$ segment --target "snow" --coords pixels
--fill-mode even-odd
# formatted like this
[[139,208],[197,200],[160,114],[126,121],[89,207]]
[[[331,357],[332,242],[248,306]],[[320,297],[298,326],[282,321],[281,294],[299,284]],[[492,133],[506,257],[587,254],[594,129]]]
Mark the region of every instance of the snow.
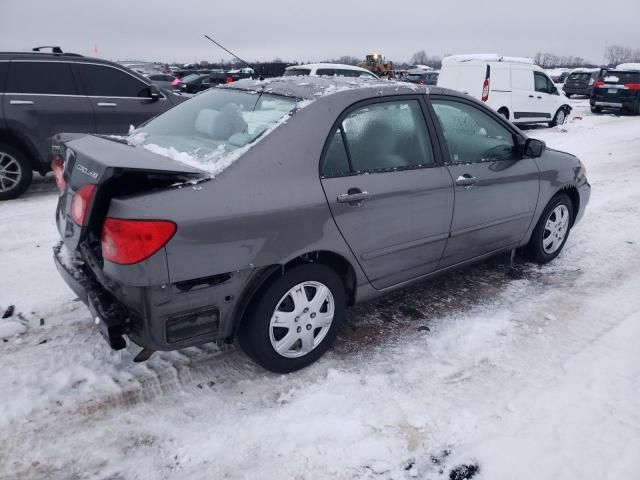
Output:
[[624,64],[619,64],[615,69],[615,70],[622,71],[640,71],[640,63],[622,63]]
[[462,55],[454,55],[448,56],[443,59],[443,62],[463,62],[474,61],[497,62],[517,63],[534,64],[532,58],[503,56],[498,54],[464,54]]
[[4,339],[22,334],[26,332],[26,327],[21,323],[13,321],[0,321],[0,339]]
[[640,450],[640,369],[637,348],[640,337],[640,204],[638,152],[640,148],[640,117],[590,114],[588,100],[572,100],[573,115],[563,127],[527,129],[527,135],[544,140],[549,147],[574,153],[585,163],[594,192],[584,220],[573,230],[563,253],[551,264],[541,267],[521,262],[510,268],[505,256],[454,272],[352,308],[334,348],[314,366],[290,375],[273,375],[252,364],[235,346],[207,346],[157,354],[144,364],[132,363],[136,348],[112,353],[93,325],[88,311],[60,279],[51,259],[51,247],[59,240],[54,221],[57,192],[52,177],[38,178],[27,194],[18,200],[0,203],[0,312],[15,304],[15,313],[0,324],[21,323],[25,330],[0,342],[0,478],[21,479],[117,478],[122,479],[302,478],[307,479],[446,479],[453,468],[462,464],[480,466],[474,480],[585,479],[612,480],[637,478],[637,454]]

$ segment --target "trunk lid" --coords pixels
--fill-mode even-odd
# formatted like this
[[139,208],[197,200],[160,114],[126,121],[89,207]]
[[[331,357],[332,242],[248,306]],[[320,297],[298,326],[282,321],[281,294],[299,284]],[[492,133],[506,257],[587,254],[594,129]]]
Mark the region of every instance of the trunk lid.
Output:
[[[138,194],[158,189],[169,188],[173,185],[185,182],[206,179],[206,173],[192,167],[128,144],[121,139],[80,134],[58,134],[53,139],[53,155],[60,155],[64,163],[64,190],[60,192],[56,213],[57,227],[66,246],[72,250],[79,250],[79,244],[85,240],[99,250],[100,230],[112,197]],[[85,226],[75,223],[71,212],[74,199],[80,189],[89,184],[96,186],[95,192],[87,205]]]

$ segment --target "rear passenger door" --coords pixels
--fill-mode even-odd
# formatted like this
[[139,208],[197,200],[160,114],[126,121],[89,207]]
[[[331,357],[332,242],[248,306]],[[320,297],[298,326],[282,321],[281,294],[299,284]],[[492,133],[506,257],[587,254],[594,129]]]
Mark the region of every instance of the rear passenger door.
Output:
[[90,101],[95,113],[98,134],[126,134],[131,124],[136,127],[153,117],[169,108],[168,101],[162,92],[160,100],[155,100],[150,97],[149,85],[127,71],[108,65],[85,63],[76,63],[75,66],[85,92]]
[[426,124],[419,96],[370,101],[357,104],[341,115],[326,144],[321,167],[321,181],[331,212],[340,231],[369,280],[376,289],[382,289],[426,274],[436,269],[447,241],[453,208],[453,186],[451,177],[432,144],[435,134],[432,126]]
[[51,137],[57,133],[66,132],[95,133],[96,127],[91,105],[85,96],[80,95],[69,63],[60,61],[28,60],[12,60],[9,64],[9,73],[3,102],[7,127],[15,131],[31,142],[37,151],[40,163],[47,163],[51,149]]
[[502,249],[517,246],[530,226],[537,204],[539,189],[539,171],[533,158],[523,157],[518,134],[505,122],[492,112],[467,100],[431,95],[431,104],[441,128],[443,143],[448,159],[447,166],[455,183],[455,204],[450,236],[440,267],[445,267]]

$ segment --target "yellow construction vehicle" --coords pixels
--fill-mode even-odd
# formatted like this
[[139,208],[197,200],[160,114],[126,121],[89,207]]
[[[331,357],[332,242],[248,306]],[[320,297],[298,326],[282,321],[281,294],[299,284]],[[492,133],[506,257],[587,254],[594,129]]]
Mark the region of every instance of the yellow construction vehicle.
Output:
[[366,61],[361,63],[357,66],[364,68],[381,77],[385,77],[392,78],[395,76],[392,62],[387,62],[384,55],[380,54],[370,54],[366,56]]

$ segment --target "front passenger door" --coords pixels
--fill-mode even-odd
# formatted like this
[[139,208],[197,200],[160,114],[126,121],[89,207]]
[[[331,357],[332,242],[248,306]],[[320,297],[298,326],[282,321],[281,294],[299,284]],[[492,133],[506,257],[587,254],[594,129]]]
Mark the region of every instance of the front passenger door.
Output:
[[91,101],[95,114],[98,133],[122,135],[128,133],[130,125],[136,127],[170,107],[164,93],[159,100],[151,99],[149,85],[126,71],[107,65],[83,63],[76,63],[75,66],[87,96]]
[[455,183],[455,204],[450,236],[440,267],[449,266],[502,249],[517,246],[525,234],[532,220],[537,203],[539,188],[539,173],[535,160],[521,156],[516,133],[487,109],[461,99],[454,100],[431,95],[431,104],[440,125],[448,157],[448,168]]
[[370,282],[378,290],[427,274],[436,269],[447,241],[453,208],[453,187],[451,177],[432,147],[433,127],[428,128],[418,97],[399,100],[375,100],[355,107],[342,116],[328,140],[323,159],[321,182],[332,214],[337,226]]

